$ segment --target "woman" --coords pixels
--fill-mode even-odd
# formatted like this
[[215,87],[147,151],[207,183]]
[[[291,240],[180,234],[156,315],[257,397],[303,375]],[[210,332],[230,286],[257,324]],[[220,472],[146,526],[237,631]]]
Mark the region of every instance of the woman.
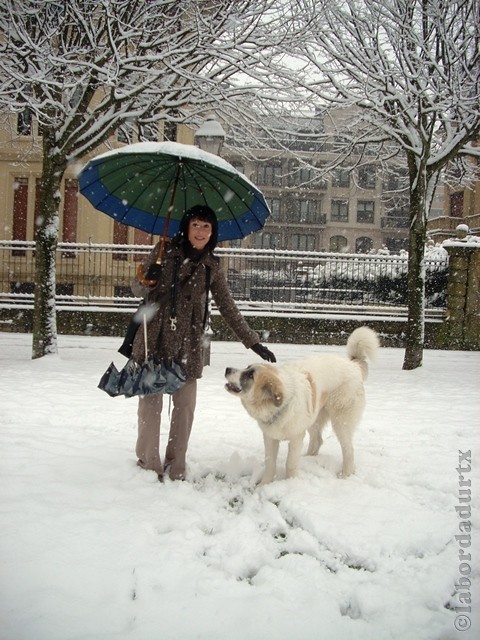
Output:
[[[157,271],[154,279],[139,278],[140,287],[133,287],[136,296],[148,295],[148,306],[153,305],[147,328],[147,354],[178,361],[187,373],[187,380],[183,387],[173,394],[173,408],[164,465],[161,460],[159,449],[160,424],[163,399],[163,394],[157,393],[140,397],[138,408],[138,434],[136,449],[139,465],[144,468],[154,470],[162,481],[164,472],[173,480],[185,480],[185,459],[193,421],[196,401],[197,381],[202,375],[204,356],[204,331],[207,318],[208,290],[211,292],[219,311],[239,340],[265,360],[275,362],[275,355],[259,342],[259,337],[248,325],[239,312],[230,293],[218,259],[212,254],[217,244],[218,226],[215,214],[209,207],[197,205],[185,213],[180,223],[179,232],[171,242],[165,246],[160,266],[156,265],[161,243],[157,244],[143,266],[143,273],[148,273],[153,264]],[[144,330],[140,329],[136,333],[133,343],[133,359],[141,365],[145,358]]]

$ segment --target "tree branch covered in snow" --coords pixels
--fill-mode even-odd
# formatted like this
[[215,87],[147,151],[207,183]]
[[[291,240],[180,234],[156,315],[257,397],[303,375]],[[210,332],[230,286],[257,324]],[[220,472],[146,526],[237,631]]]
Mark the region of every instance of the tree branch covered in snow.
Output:
[[37,262],[33,340],[33,357],[56,352],[55,303],[55,248],[58,237],[60,185],[67,166],[103,144],[122,126],[134,123],[141,129],[161,121],[187,122],[196,125],[208,110],[249,112],[253,98],[259,103],[279,102],[292,94],[296,74],[282,64],[282,54],[295,47],[304,34],[304,22],[295,19],[300,0],[142,0],[5,0],[0,3],[0,110],[13,114],[31,113],[37,121],[43,147],[43,163],[36,252]]
[[480,94],[479,5],[477,0],[459,0],[452,2],[445,0],[346,0],[342,2],[324,0],[311,3],[311,11],[317,22],[309,40],[305,41],[303,54],[310,63],[308,90],[329,106],[354,107],[358,115],[342,125],[342,133],[355,147],[364,144],[384,146],[393,142],[412,156],[418,168],[425,161],[430,174],[440,170],[457,155],[480,155],[480,148],[472,146],[480,131],[479,98]]
[[[55,144],[70,159],[81,156],[101,143],[125,121],[188,120],[214,107],[221,111],[223,101],[233,100],[238,109],[238,97],[248,95],[261,100],[274,90],[276,100],[292,86],[293,76],[290,70],[276,61],[280,54],[296,43],[304,29],[293,20],[292,8],[297,2],[265,0],[159,0],[152,2],[145,0],[71,0],[67,3],[32,0],[7,0],[0,6],[0,76],[1,82],[0,103],[17,113],[29,107],[42,127],[55,129]],[[232,83],[237,75],[241,75],[243,82]]]
[[441,172],[453,161],[464,156],[479,157],[480,149],[475,144],[480,134],[480,85],[479,0],[305,0],[313,26],[308,38],[304,39],[302,56],[308,63],[299,76],[303,89],[329,109],[333,107],[344,114],[339,129],[344,148],[337,144],[338,158],[355,156],[357,162],[370,154],[370,161],[392,156],[396,150],[405,158],[408,169],[410,222],[409,243],[409,314],[404,368],[413,369],[422,364],[425,274],[424,265],[424,249],[426,238],[426,223]]

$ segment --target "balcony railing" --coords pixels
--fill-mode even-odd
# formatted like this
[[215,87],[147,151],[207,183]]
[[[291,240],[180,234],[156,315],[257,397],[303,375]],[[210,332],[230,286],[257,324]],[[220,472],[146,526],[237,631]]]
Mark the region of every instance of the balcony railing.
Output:
[[[344,254],[248,249],[219,248],[216,252],[220,259],[233,296],[242,310],[253,313],[276,314],[348,313],[405,314],[407,301],[407,257],[403,255]],[[58,243],[56,260],[56,302],[59,307],[96,307],[107,310],[135,309],[138,301],[131,292],[130,285],[135,276],[137,263],[149,253],[152,247],[141,245],[118,245],[83,243]],[[35,242],[0,241],[0,306],[33,306],[35,279]],[[445,308],[448,261],[446,256],[426,260],[426,309],[432,315],[440,315]]]

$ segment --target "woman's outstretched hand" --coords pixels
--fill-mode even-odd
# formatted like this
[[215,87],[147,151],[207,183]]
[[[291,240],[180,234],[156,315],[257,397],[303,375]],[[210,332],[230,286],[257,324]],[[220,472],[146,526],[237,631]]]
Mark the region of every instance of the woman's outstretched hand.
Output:
[[250,348],[263,359],[272,362],[276,362],[276,358],[274,354],[265,346],[260,343],[257,343]]

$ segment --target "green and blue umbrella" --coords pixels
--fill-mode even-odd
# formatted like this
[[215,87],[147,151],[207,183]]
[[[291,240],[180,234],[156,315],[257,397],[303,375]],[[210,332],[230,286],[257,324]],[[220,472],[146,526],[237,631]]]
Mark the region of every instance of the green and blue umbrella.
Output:
[[270,212],[264,196],[257,187],[225,160],[191,145],[169,142],[141,142],[102,154],[89,161],[78,176],[80,191],[96,209],[102,211],[117,221],[157,236],[172,237],[176,235],[182,215],[193,206],[199,204],[209,206],[216,214],[219,226],[218,241],[241,239],[263,227]]

